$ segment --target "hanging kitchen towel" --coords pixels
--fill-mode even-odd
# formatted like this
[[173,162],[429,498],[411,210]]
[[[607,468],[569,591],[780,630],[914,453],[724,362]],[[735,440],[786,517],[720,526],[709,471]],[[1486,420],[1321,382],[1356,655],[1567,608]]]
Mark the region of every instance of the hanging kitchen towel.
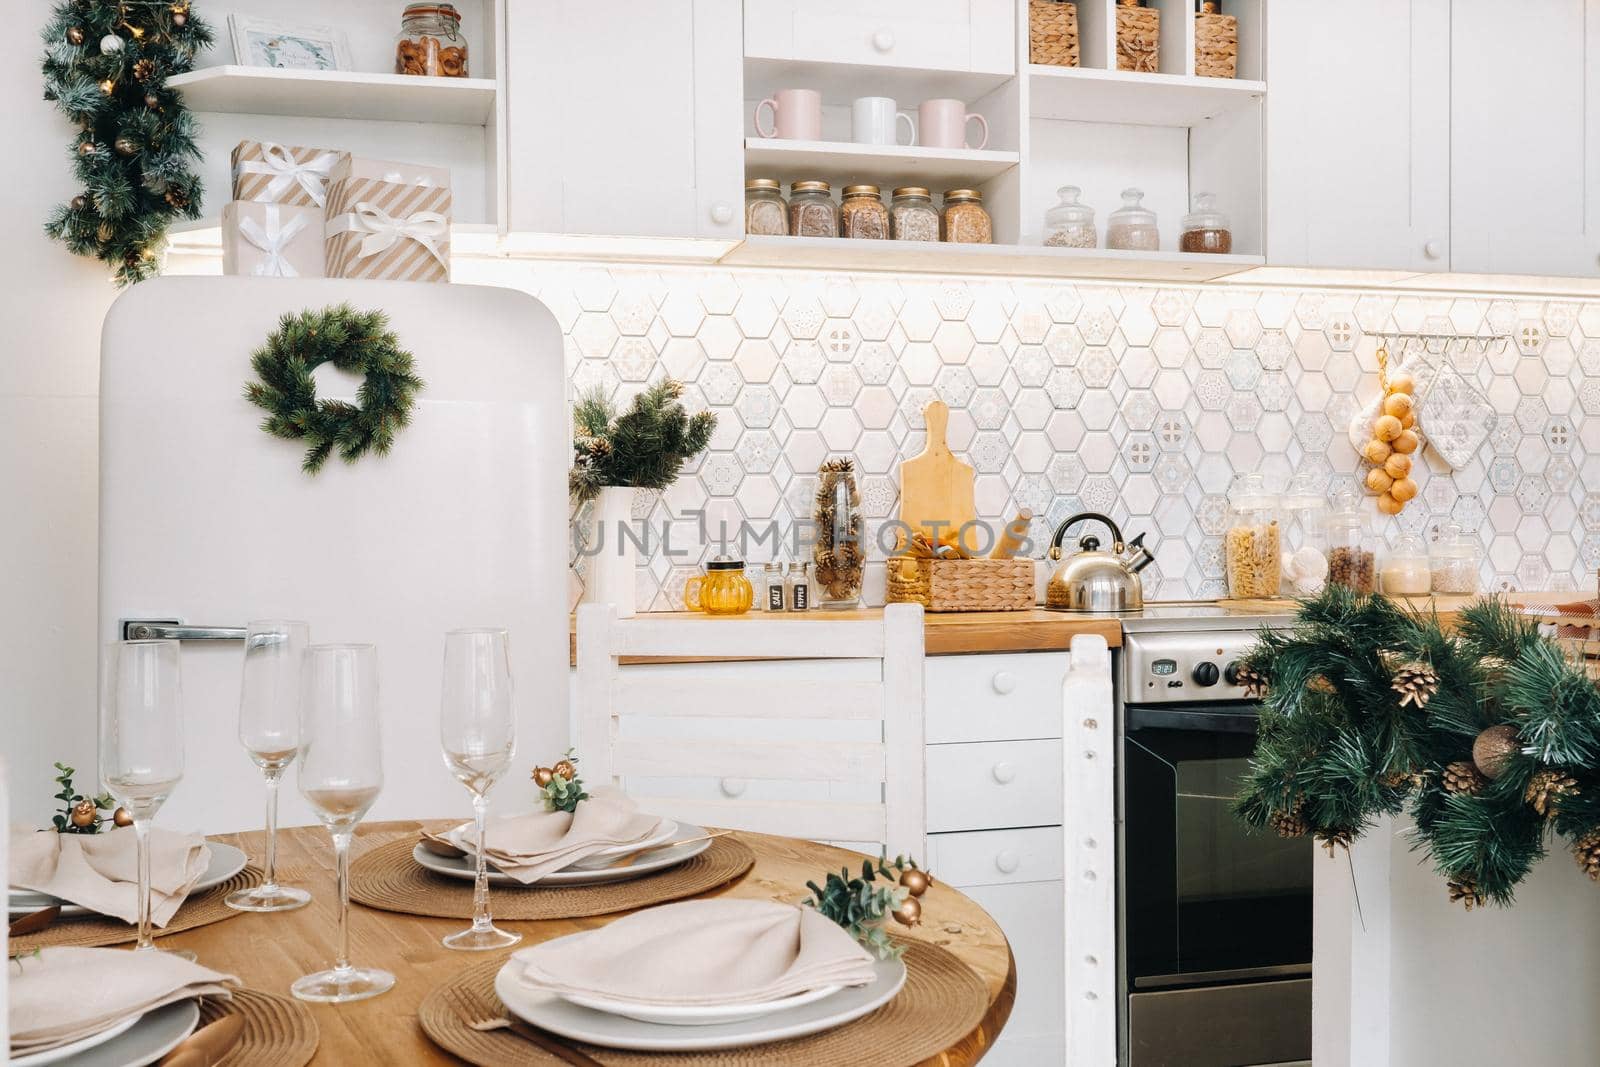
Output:
[[[1429,447],[1453,469],[1460,469],[1470,462],[1487,439],[1495,423],[1495,413],[1488,399],[1451,361],[1448,351],[1439,353],[1414,351],[1389,366],[1390,377],[1402,372],[1410,375],[1415,383],[1413,394],[1417,398],[1415,430],[1421,439],[1423,447]],[[1381,393],[1353,417],[1348,429],[1350,443],[1359,453],[1373,436],[1374,421],[1380,413],[1383,398]]]

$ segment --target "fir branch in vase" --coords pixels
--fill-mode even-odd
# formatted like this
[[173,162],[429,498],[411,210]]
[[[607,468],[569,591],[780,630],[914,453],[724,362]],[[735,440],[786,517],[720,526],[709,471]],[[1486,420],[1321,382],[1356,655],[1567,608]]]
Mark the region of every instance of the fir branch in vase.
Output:
[[580,397],[574,409],[573,465],[569,473],[569,493],[579,504],[595,498],[603,487],[667,488],[675,481],[684,465],[707,447],[718,422],[714,413],[703,411],[690,416],[680,401],[684,387],[678,382],[668,378],[638,393],[627,409],[619,413],[603,389],[597,387]]

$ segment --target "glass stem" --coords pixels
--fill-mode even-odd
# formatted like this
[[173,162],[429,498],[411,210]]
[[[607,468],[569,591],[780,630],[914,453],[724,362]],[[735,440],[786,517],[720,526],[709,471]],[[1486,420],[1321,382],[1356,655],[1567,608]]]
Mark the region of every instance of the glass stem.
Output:
[[154,950],[151,916],[151,867],[149,838],[151,829],[151,820],[147,817],[135,817],[133,824],[136,836],[138,891],[138,931],[136,945],[137,951]]
[[333,832],[333,840],[336,857],[339,917],[339,929],[338,946],[334,970],[338,972],[350,971],[348,918],[349,906],[348,877],[351,832]]
[[278,809],[278,789],[282,771],[278,767],[264,770],[266,790],[265,845],[264,869],[263,878],[260,888],[262,892],[271,892],[277,888],[275,879],[276,853],[276,829]]
[[476,837],[476,868],[474,885],[473,930],[487,930],[493,927],[488,900],[487,864],[485,847],[488,800],[486,793],[473,793]]

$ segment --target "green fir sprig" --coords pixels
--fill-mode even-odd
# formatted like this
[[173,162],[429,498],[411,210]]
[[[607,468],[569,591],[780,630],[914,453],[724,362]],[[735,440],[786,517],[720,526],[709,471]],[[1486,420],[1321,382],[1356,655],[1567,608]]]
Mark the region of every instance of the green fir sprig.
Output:
[[690,416],[680,401],[684,387],[673,379],[664,379],[635,396],[629,407],[619,414],[604,390],[598,386],[582,396],[574,408],[574,462],[568,478],[571,498],[580,503],[596,497],[601,488],[613,486],[664,489],[675,481],[684,465],[707,447],[717,424],[716,415],[705,410]]

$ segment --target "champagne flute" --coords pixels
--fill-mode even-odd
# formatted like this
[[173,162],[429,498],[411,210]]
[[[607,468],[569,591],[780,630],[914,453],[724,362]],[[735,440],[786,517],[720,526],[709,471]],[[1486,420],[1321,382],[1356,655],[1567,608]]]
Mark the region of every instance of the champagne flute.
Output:
[[299,978],[290,989],[301,1000],[337,1003],[359,1000],[381,994],[394,986],[394,975],[379,969],[354,967],[349,963],[348,890],[349,849],[354,829],[378,796],[383,784],[378,698],[376,646],[366,645],[311,645],[306,651],[302,674],[297,787],[330,832],[336,854],[339,910],[338,949],[333,968]]
[[441,703],[440,740],[445,765],[472,795],[476,833],[476,868],[472,927],[442,938],[446,948],[483,951],[518,944],[522,935],[495,928],[489,910],[485,841],[489,791],[509,766],[515,747],[516,724],[513,706],[507,632],[502,629],[466,629],[446,633]]
[[[138,922],[135,951],[156,951],[151,934],[151,878],[149,837],[155,815],[182,777],[184,768],[180,657],[180,644],[173,640],[135,640],[107,645],[100,717],[99,756],[100,777],[106,789],[132,817],[137,846]],[[193,953],[173,952],[192,960]]]
[[305,889],[281,886],[276,883],[276,833],[279,783],[284,770],[293,762],[298,746],[301,671],[310,630],[306,622],[272,620],[249,622],[246,633],[238,729],[240,741],[264,776],[266,788],[266,831],[263,881],[257,886],[229,894],[224,903],[237,910],[263,912],[290,910],[304,906],[312,898]]

